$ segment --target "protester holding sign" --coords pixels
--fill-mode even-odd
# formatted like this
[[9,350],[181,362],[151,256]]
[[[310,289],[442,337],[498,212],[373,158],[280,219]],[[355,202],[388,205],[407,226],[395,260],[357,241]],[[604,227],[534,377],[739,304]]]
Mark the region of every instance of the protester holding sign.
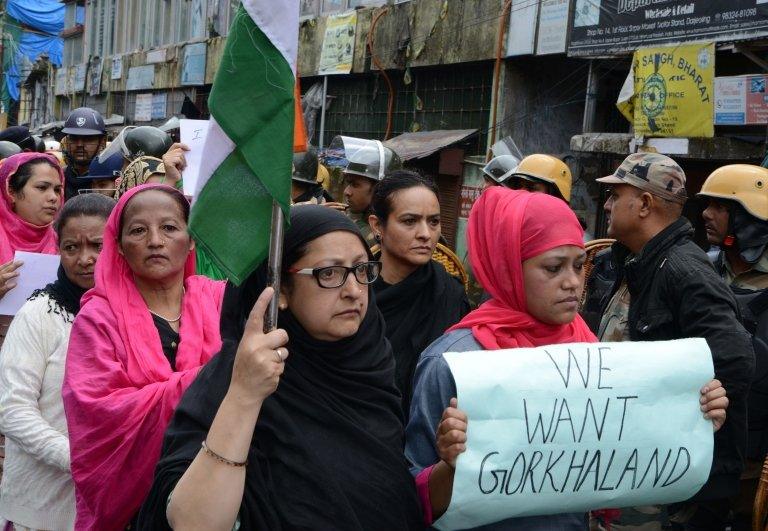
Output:
[[715,456],[709,480],[691,502],[671,510],[680,514],[688,529],[722,529],[727,523],[729,508],[728,498],[737,494],[747,446],[747,394],[754,369],[754,354],[750,336],[738,320],[738,305],[728,286],[718,277],[705,253],[692,241],[693,229],[681,213],[687,198],[685,173],[671,158],[655,153],[637,153],[627,157],[613,174],[597,180],[611,186],[611,193],[605,205],[608,222],[608,236],[618,239],[611,249],[617,278],[603,307],[599,338],[604,341],[657,341],[696,337],[705,337],[712,353],[715,375],[727,390],[729,400],[728,421],[715,436]]
[[[467,316],[424,352],[417,367],[410,421],[407,428],[406,456],[411,461],[427,522],[431,523],[445,512],[451,500],[456,459],[466,448],[468,420],[456,400],[456,386],[444,353],[505,349],[577,342],[595,342],[596,338],[577,313],[584,281],[583,268],[585,257],[581,225],[566,203],[552,196],[493,187],[485,191],[473,207],[468,226],[468,244],[473,273],[492,298]],[[584,512],[503,520],[483,529],[572,530],[587,530],[587,516]],[[712,381],[705,388],[707,393],[703,400],[709,415],[720,424],[724,418],[725,394],[718,382]]]
[[70,451],[61,393],[68,342],[72,324],[80,309],[80,300],[83,294],[94,285],[94,268],[100,252],[105,224],[115,202],[101,194],[87,194],[75,197],[66,203],[56,224],[61,261],[56,281],[35,292],[16,315],[0,354],[0,428],[6,436],[7,453],[0,491],[0,525],[12,523],[11,528],[40,529],[72,529],[75,518],[75,495],[70,469]]
[[[0,170],[0,255],[0,298],[16,285],[17,270],[22,264],[12,260],[17,250],[49,254],[57,254],[56,236],[52,224],[63,202],[64,175],[56,159],[51,155],[33,152],[14,155],[4,160]],[[0,316],[0,346],[10,320],[7,316]]]

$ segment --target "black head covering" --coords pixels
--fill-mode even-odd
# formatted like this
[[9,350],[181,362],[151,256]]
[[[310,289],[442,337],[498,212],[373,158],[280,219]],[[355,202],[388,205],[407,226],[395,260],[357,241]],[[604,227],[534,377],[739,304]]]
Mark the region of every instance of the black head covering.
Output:
[[426,264],[420,267],[399,283],[392,285],[387,284],[380,278],[373,284],[377,304],[384,317],[386,325],[386,337],[391,343],[396,364],[396,384],[402,395],[402,405],[404,418],[408,418],[410,403],[413,392],[413,379],[420,354],[449,328],[460,321],[470,311],[469,303],[460,280],[450,275],[441,264],[431,260]]
[[62,265],[60,265],[57,272],[57,280],[49,284],[42,289],[34,291],[29,298],[30,301],[44,294],[48,294],[50,299],[48,312],[60,315],[68,322],[72,323],[80,308],[80,300],[87,290],[76,285],[67,277]]
[[747,263],[752,264],[758,262],[768,247],[768,221],[762,220],[751,215],[740,204],[733,202],[731,207],[729,220],[731,227],[731,231],[735,237],[741,258]]
[[[404,437],[399,395],[394,385],[394,360],[384,334],[384,322],[372,298],[357,335],[335,342],[320,341],[309,335],[289,311],[281,312],[277,324],[288,332],[290,354],[277,391],[263,403],[248,456],[245,488],[239,516],[241,529],[269,529],[390,530],[423,528],[415,487],[403,454]],[[222,318],[223,350],[207,364],[185,394],[166,433],[161,459],[157,466],[154,485],[140,513],[138,529],[167,529],[166,504],[171,491],[197,454],[229,385],[235,356],[247,316],[266,283],[265,267],[259,268],[240,288],[228,285]],[[286,261],[307,243],[327,233],[340,230],[355,233],[365,243],[352,221],[327,207],[308,205],[293,208],[284,246]]]

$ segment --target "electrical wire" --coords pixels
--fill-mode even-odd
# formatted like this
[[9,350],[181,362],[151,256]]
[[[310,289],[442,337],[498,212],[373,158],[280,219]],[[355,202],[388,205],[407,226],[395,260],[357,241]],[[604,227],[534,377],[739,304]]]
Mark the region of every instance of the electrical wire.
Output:
[[387,119],[384,140],[388,140],[391,135],[394,100],[394,88],[390,78],[382,66],[374,52],[374,39],[375,29],[379,19],[390,10],[387,6],[376,14],[373,18],[367,38],[367,47],[370,53],[373,62],[383,76],[388,87]]
[[[506,0],[501,13],[497,39],[496,58],[494,68],[493,85],[492,124],[490,144],[493,145],[495,142],[497,125],[498,105],[500,86],[500,81],[502,57],[502,50],[503,40],[505,33],[505,15],[510,8],[513,0]],[[486,161],[490,160],[490,150],[489,150]]]

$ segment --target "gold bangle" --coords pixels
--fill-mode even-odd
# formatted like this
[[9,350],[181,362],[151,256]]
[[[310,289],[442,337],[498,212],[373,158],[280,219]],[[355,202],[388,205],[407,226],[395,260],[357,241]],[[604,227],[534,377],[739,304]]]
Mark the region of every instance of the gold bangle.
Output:
[[244,467],[248,464],[248,460],[241,462],[236,462],[225,458],[210,449],[207,445],[205,439],[201,445],[204,453],[216,460],[220,462],[229,466],[236,467]]

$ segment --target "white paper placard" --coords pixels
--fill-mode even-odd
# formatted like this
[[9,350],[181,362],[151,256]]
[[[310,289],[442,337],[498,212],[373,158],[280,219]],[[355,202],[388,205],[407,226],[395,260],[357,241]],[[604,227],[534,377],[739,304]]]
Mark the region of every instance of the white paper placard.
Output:
[[59,255],[44,254],[16,251],[13,261],[22,261],[23,265],[16,271],[20,274],[16,279],[17,286],[6,293],[0,300],[0,315],[15,315],[33,292],[56,280],[60,259]]
[[187,165],[183,173],[183,190],[185,195],[190,196],[194,195],[205,145],[205,140],[207,136],[209,120],[200,120],[180,119],[180,141],[189,147],[191,151],[185,152],[185,157]]

